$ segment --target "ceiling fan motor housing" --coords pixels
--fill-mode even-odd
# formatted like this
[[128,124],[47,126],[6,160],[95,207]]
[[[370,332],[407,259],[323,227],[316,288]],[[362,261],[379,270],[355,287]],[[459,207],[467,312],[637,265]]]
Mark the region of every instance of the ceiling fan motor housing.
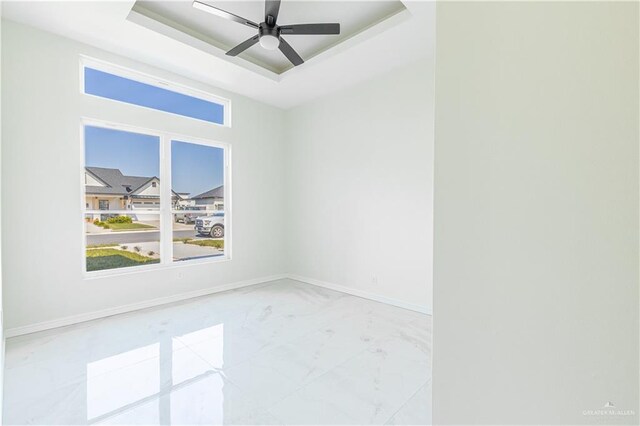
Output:
[[260,44],[265,48],[269,50],[274,50],[278,48],[280,43],[279,37],[280,35],[279,27],[275,26],[270,26],[265,22],[259,24],[258,32],[260,39]]

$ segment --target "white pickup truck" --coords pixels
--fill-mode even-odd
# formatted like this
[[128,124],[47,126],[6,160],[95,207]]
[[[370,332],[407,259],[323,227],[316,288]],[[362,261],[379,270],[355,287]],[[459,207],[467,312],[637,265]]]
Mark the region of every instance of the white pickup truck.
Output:
[[204,236],[209,236],[213,238],[220,238],[224,237],[224,212],[217,212],[210,215],[197,217],[195,220],[195,229],[198,234]]

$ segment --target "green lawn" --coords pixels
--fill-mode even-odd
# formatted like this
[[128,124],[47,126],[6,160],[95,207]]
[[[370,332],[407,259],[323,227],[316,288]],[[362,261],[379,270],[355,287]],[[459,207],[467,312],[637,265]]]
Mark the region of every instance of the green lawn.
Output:
[[222,250],[224,249],[224,240],[211,240],[207,239],[199,240],[195,240],[191,238],[174,238],[172,242],[181,242],[185,244],[191,244],[200,246],[213,247]]
[[120,245],[117,243],[105,243],[103,244],[97,244],[87,245],[86,249],[101,248],[112,247],[116,247]]
[[88,249],[86,252],[87,271],[93,271],[142,265],[149,264],[159,263],[160,259],[155,259],[132,252],[110,248],[100,248],[96,249]]
[[154,226],[145,224],[137,223],[107,223],[106,227],[115,231],[120,231],[136,229],[158,229]]
[[189,240],[185,242],[188,244],[192,244],[194,245],[210,247],[214,247],[221,250],[224,249],[224,240],[210,240],[206,239],[208,240]]

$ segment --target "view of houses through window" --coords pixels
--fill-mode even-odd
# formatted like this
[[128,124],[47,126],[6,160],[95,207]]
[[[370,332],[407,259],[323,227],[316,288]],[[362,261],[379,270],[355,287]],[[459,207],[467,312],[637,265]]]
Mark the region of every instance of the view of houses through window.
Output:
[[171,168],[172,192],[176,197],[172,205],[173,235],[173,260],[186,260],[200,257],[222,255],[224,251],[225,219],[224,212],[224,149],[179,141],[171,141]]
[[[225,221],[224,200],[225,152],[224,148],[204,144],[170,140],[170,138],[95,126],[85,126],[84,206],[84,221],[86,244],[86,268],[87,272],[222,256],[225,252]],[[163,186],[160,178],[162,170],[171,175],[171,195],[163,195]],[[172,235],[163,235],[161,220],[172,220]],[[160,156],[162,148],[170,155]],[[161,165],[161,156],[165,163]]]

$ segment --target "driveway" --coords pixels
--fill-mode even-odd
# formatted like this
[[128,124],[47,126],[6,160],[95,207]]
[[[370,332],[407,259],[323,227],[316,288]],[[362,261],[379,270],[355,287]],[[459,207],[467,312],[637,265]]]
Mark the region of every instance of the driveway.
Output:
[[224,254],[224,251],[211,247],[203,247],[191,244],[177,243],[173,243],[173,254],[174,260],[186,260],[200,258],[205,257],[220,256]]

